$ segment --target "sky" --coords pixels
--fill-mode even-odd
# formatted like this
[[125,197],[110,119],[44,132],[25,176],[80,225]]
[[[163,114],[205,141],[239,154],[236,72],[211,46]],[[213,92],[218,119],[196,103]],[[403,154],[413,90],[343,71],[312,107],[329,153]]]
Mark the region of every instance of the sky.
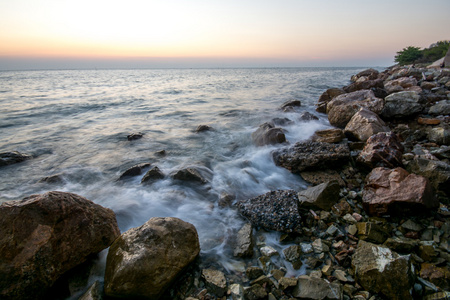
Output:
[[29,69],[199,67],[291,67],[388,66],[394,64],[395,53],[408,46],[425,48],[438,41],[450,39],[450,0],[309,0],[160,0],[0,0],[0,70]]

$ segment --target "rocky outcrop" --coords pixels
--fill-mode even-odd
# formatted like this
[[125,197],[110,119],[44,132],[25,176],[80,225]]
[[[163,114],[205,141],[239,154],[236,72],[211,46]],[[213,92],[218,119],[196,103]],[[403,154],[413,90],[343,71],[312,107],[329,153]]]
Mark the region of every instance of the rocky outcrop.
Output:
[[310,187],[305,190],[298,193],[299,204],[299,208],[311,208],[323,210],[330,210],[333,205],[337,203],[339,199],[339,195],[340,187],[337,181],[330,181],[318,185],[313,187]]
[[158,299],[184,269],[198,256],[200,249],[197,231],[193,225],[176,218],[152,218],[140,227],[130,229],[117,238],[111,246],[107,258],[105,276],[105,294],[112,297],[131,298]]
[[359,241],[357,250],[352,258],[352,266],[355,272],[355,276],[357,281],[362,287],[368,291],[381,294],[390,299],[412,299],[412,291],[414,283],[414,275],[412,270],[411,257],[399,255],[388,248],[362,241]]
[[3,166],[9,165],[25,161],[26,160],[30,159],[33,157],[30,155],[21,153],[19,152],[15,151],[13,152],[8,152],[0,153],[0,167]]
[[282,129],[274,126],[274,124],[269,122],[261,125],[259,127],[255,132],[253,132],[251,136],[254,143],[258,146],[270,145],[282,143],[286,142],[286,138],[284,133]]
[[155,166],[148,170],[141,180],[141,184],[150,184],[160,179],[163,179],[165,176],[160,169],[156,166]]
[[382,167],[387,167],[391,168],[399,166],[403,166],[402,160],[404,148],[396,134],[391,132],[382,132],[372,136],[366,141],[366,145],[360,153],[357,158],[357,162],[369,168]]
[[394,169],[389,169],[380,167],[374,169],[367,175],[366,182],[363,193],[363,206],[366,212],[370,215],[380,216],[387,214],[400,214],[404,215],[407,212],[412,214],[423,213],[431,209],[436,209],[439,205],[434,193],[432,186],[426,178],[415,174],[411,174],[399,167]]
[[414,91],[404,91],[391,94],[385,98],[385,104],[383,109],[380,115],[385,118],[402,118],[417,114],[423,110],[423,106],[420,101],[420,94]]
[[279,191],[272,191],[254,198],[238,201],[237,206],[240,213],[250,221],[255,228],[264,228],[270,230],[285,232],[301,232],[301,218],[298,212],[298,201],[297,192],[290,190],[281,190]]
[[319,97],[319,98],[317,106],[316,111],[322,113],[326,113],[327,109],[327,104],[335,97],[339,95],[347,93],[342,89],[338,88],[332,88],[327,90]]
[[50,192],[40,195],[33,195],[22,200],[6,202],[0,206],[0,272],[0,299],[35,299],[46,298],[45,293],[63,274],[85,261],[90,255],[98,253],[109,246],[120,233],[114,212],[75,194],[60,192]]
[[339,167],[348,162],[350,156],[350,152],[347,145],[316,142],[300,142],[290,147],[277,150],[273,152],[273,158],[276,165],[283,167],[294,173],[298,173],[306,170],[329,169]]
[[390,129],[378,115],[369,110],[365,108],[361,108],[350,120],[346,126],[344,130],[346,136],[350,138],[365,142],[368,138],[380,132],[389,132]]
[[386,83],[384,87],[389,94],[400,92],[412,87],[416,87],[418,82],[417,81],[414,77],[400,77],[400,78],[388,81]]

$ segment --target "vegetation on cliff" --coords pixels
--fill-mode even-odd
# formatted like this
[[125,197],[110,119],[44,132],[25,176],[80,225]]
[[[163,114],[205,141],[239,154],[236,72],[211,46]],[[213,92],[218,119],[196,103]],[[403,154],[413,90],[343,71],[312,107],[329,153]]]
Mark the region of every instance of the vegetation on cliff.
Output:
[[420,47],[410,46],[404,48],[400,51],[398,51],[395,57],[395,61],[401,65],[405,65],[415,63],[431,63],[445,56],[449,48],[450,44],[450,40],[445,40],[443,41],[439,41],[433,44],[428,48],[420,50]]

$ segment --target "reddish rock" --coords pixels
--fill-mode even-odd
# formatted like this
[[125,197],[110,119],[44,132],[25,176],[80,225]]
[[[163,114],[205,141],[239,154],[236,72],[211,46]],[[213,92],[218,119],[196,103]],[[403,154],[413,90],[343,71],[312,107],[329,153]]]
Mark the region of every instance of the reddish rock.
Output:
[[349,93],[360,90],[368,90],[372,88],[379,88],[383,89],[384,87],[383,80],[379,79],[374,79],[376,80],[357,81],[343,88],[345,92]]
[[423,263],[421,266],[420,275],[420,277],[425,279],[429,281],[439,287],[443,289],[447,289],[450,288],[450,272],[448,268],[444,267],[436,267],[435,265],[427,263]]
[[428,180],[424,177],[415,174],[411,174],[402,168],[391,169],[379,167],[374,169],[367,175],[366,182],[363,192],[363,206],[365,211],[370,215],[380,216],[386,214],[398,214],[405,215],[405,213],[423,213],[431,209],[439,208],[439,202],[435,197],[434,191]]
[[381,167],[393,167],[402,166],[402,159],[404,148],[396,134],[391,132],[382,132],[372,136],[368,139],[364,148],[358,156],[356,161],[370,168]]
[[60,192],[50,192],[40,195],[33,195],[18,201],[5,202],[0,207],[0,271],[0,299],[37,299],[44,298],[47,291],[59,277],[69,270],[82,263],[91,255],[99,252],[108,247],[120,234],[114,212],[75,194]]
[[417,124],[426,125],[438,125],[442,122],[438,119],[429,118],[425,118],[419,117],[417,121],[419,123]]

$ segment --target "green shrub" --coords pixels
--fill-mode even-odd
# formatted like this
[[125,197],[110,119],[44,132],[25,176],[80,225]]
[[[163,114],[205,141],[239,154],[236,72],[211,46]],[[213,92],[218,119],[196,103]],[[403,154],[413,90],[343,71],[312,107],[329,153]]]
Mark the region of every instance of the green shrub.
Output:
[[399,63],[401,65],[405,65],[414,63],[417,60],[422,57],[422,53],[419,47],[409,46],[409,47],[402,49],[404,50],[399,51],[395,57],[395,62]]

